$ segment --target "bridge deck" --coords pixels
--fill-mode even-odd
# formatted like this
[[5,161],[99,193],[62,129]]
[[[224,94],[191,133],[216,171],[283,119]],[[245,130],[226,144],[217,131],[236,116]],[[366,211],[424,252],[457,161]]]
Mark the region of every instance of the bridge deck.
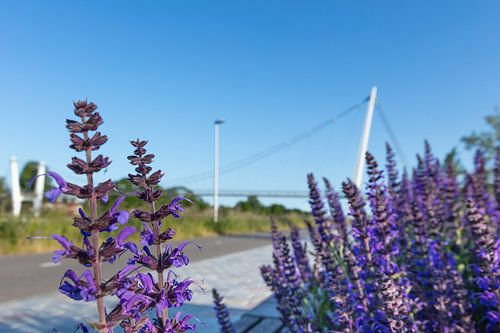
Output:
[[[308,198],[309,194],[307,191],[290,191],[254,190],[219,190],[219,197],[246,197],[250,196],[265,197],[270,197],[293,198]],[[210,190],[195,190],[194,193],[199,196],[212,196],[214,191]]]

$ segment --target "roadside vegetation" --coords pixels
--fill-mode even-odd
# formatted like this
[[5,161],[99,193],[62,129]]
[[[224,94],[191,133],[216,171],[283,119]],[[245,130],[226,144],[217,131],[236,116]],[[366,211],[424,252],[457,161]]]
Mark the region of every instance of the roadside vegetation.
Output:
[[[181,218],[172,222],[177,235],[176,239],[189,239],[199,237],[233,234],[242,234],[268,231],[270,214],[276,216],[280,222],[279,227],[286,230],[290,223],[300,226],[305,226],[304,221],[309,214],[296,210],[291,210],[281,205],[264,206],[256,197],[250,197],[243,201],[238,202],[234,207],[221,206],[219,212],[219,223],[213,223],[213,211],[211,206],[185,188],[171,188],[164,190],[166,197],[170,199],[180,194],[188,198],[193,202],[185,202],[186,212]],[[10,203],[5,195],[0,216],[0,255],[40,253],[59,249],[60,245],[54,240],[47,238],[52,234],[66,234],[69,240],[76,241],[80,237],[77,229],[71,226],[73,217],[78,204],[62,201],[54,205],[46,205],[40,217],[34,217],[29,206],[23,206],[23,214],[15,219],[9,212]],[[121,207],[127,209],[141,205],[136,198],[132,196],[127,198]],[[130,192],[134,190],[123,180],[117,182],[120,190],[124,192]],[[142,228],[138,220],[131,218],[128,224]],[[138,234],[130,237],[135,241],[139,240]],[[117,198],[110,196],[109,205]]]

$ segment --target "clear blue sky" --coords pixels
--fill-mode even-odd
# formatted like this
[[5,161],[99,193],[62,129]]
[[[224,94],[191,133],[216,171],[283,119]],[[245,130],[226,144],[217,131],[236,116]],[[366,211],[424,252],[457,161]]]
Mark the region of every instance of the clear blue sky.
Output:
[[[130,150],[128,140],[138,137],[150,139],[150,149],[157,154],[157,165],[166,172],[165,185],[171,180],[210,170],[212,166],[213,120],[222,116],[228,121],[221,129],[221,165],[226,164],[255,153],[325,120],[367,96],[372,84],[378,85],[380,102],[409,160],[422,149],[424,138],[430,141],[437,155],[442,156],[454,146],[461,148],[458,138],[474,130],[486,129],[482,118],[500,104],[500,1],[221,1],[0,1],[0,112],[3,126],[0,132],[0,174],[7,176],[9,155],[17,155],[21,162],[42,159],[54,170],[77,182],[64,167],[72,153],[69,149],[64,120],[72,115],[72,99],[85,98],[97,104],[106,122],[102,130],[111,138],[103,151],[114,159],[107,176],[118,178],[132,170],[125,159]],[[365,110],[364,107],[315,136],[269,159],[221,178],[221,188],[304,190],[306,172],[329,177],[337,184],[352,172]],[[376,113],[369,147],[379,159],[383,158],[383,146],[388,137]],[[211,180],[187,185],[195,188],[211,188]],[[284,201],[291,205],[304,206],[304,201]]]

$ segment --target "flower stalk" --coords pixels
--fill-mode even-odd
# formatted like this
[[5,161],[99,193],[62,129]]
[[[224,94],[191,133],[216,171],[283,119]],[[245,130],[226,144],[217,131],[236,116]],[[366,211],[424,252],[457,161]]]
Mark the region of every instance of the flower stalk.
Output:
[[[191,315],[182,316],[180,311],[172,318],[168,318],[168,308],[181,306],[192,299],[192,293],[189,287],[193,281],[189,279],[179,281],[172,269],[182,267],[190,262],[182,250],[189,244],[185,242],[173,247],[169,244],[163,249],[162,244],[173,238],[176,232],[170,227],[161,229],[163,220],[170,215],[178,219],[183,211],[181,201],[185,199],[179,196],[156,210],[155,202],[162,196],[161,189],[155,189],[163,175],[160,170],[150,174],[151,169],[150,164],[155,155],[146,154],[145,146],[147,141],[132,141],[136,155],[129,157],[130,162],[135,165],[137,174],[128,177],[141,191],[134,193],[122,193],[116,198],[111,191],[115,189],[115,184],[109,180],[96,184],[94,174],[108,167],[112,161],[102,155],[93,156],[92,152],[98,150],[107,140],[107,136],[100,133],[98,129],[103,122],[95,104],[77,100],[74,112],[79,120],[66,120],[66,127],[70,132],[71,148],[77,152],[84,152],[85,158],[73,157],[67,167],[78,175],[85,175],[86,183],[82,186],[67,182],[58,174],[52,171],[46,174],[55,180],[57,186],[44,194],[50,202],[56,202],[61,195],[73,196],[88,202],[88,212],[80,207],[79,214],[73,218],[73,226],[79,229],[82,239],[82,247],[78,246],[62,235],[51,235],[63,248],[54,252],[53,261],[58,262],[64,259],[74,259],[87,268],[79,275],[70,269],[65,272],[59,286],[59,292],[75,300],[96,303],[98,321],[88,324],[100,333],[110,333],[119,325],[125,333],[139,332],[144,333],[178,333],[196,329],[196,325],[190,323]],[[137,231],[134,226],[128,226],[129,214],[127,210],[120,210],[120,205],[132,194],[147,203],[148,211],[137,209],[133,211],[134,216],[143,222],[144,227],[141,233],[142,250],[133,242],[126,240]],[[115,264],[117,258],[127,253],[131,254],[127,264],[110,277],[104,278],[101,267],[103,263]],[[115,307],[108,312],[105,305],[105,297],[115,297]],[[139,272],[140,267],[158,272],[156,283],[151,274]],[[110,196],[114,196],[112,205],[100,211],[100,200],[106,205]],[[110,236],[104,241],[100,240],[101,233],[116,232],[116,236]],[[77,328],[84,332],[90,331],[86,324],[80,323]],[[151,253],[148,246],[155,244],[156,256]],[[155,314],[149,310],[156,310]]]

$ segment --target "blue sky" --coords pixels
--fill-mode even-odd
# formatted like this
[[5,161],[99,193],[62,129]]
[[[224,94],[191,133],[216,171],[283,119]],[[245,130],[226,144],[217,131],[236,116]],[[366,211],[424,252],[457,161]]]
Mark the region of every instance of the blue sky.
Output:
[[[379,87],[379,100],[409,160],[422,150],[423,140],[428,139],[437,155],[442,156],[454,146],[459,146],[460,137],[472,131],[486,129],[482,118],[500,104],[500,3],[495,1],[350,1],[105,1],[1,1],[0,6],[0,110],[3,126],[0,136],[0,174],[7,176],[9,155],[17,155],[21,162],[41,159],[72,181],[79,181],[64,168],[71,155],[63,120],[72,116],[72,99],[85,98],[97,104],[106,122],[102,130],[111,138],[103,151],[114,160],[106,176],[119,178],[132,170],[125,159],[130,150],[128,139],[149,138],[151,151],[157,154],[156,165],[166,172],[165,185],[178,185],[169,181],[210,170],[213,162],[213,120],[222,116],[227,122],[221,129],[221,165],[240,159],[280,142],[325,120],[366,97],[373,83]],[[307,171],[331,178],[335,184],[352,175],[365,111],[363,107],[314,136],[266,160],[221,177],[221,188],[304,190]],[[381,160],[384,155],[384,142],[389,139],[379,117],[375,114],[369,148]],[[186,185],[193,188],[211,188],[211,180]],[[287,200],[286,204],[304,207],[303,200]],[[471,154],[462,154],[466,162]],[[235,200],[221,200],[228,205]]]

